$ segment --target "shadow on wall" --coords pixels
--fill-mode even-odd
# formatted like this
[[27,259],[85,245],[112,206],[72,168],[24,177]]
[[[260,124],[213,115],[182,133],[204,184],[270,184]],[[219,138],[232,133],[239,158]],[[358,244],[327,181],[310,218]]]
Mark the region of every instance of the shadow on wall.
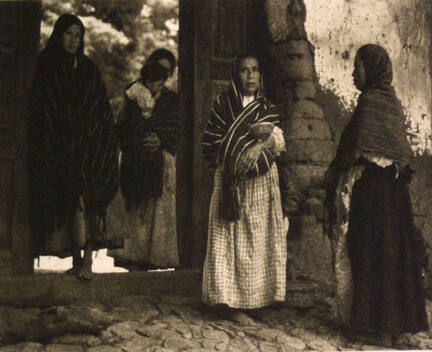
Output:
[[322,87],[318,83],[316,102],[321,108],[323,110],[325,119],[330,128],[331,134],[331,139],[338,145],[341,134],[345,126],[351,117],[355,106],[355,102],[353,101],[350,109],[346,108],[339,97],[330,89]]
[[[425,241],[426,249],[426,253],[429,258],[428,264],[426,269],[425,278],[427,290],[427,295],[431,300],[432,296],[432,202],[429,200],[432,199],[432,175],[430,171],[432,168],[432,155],[415,155],[413,154],[410,161],[410,165],[416,172],[410,184],[410,191],[413,210],[415,223],[422,233]],[[325,119],[330,128],[332,140],[338,145],[341,133],[352,115],[355,105],[353,100],[351,109],[347,109],[337,95],[329,89],[318,86],[316,102],[318,103],[324,112]]]
[[[432,299],[432,202],[430,201],[432,198],[432,175],[430,171],[432,168],[432,155],[423,155],[421,156],[411,156],[410,165],[416,172],[410,184],[410,191],[415,223],[422,233],[425,243],[426,251],[426,255],[428,258],[428,262],[425,269],[425,279],[427,295],[428,299]],[[423,258],[419,258],[421,261]]]

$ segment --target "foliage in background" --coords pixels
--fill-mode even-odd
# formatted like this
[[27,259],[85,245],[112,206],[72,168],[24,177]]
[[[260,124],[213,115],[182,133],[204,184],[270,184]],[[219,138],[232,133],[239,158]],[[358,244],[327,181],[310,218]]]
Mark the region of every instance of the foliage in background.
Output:
[[[43,48],[52,32],[55,22],[61,14],[70,13],[79,16],[83,22],[86,29],[85,42],[85,54],[89,56],[99,69],[106,84],[107,90],[115,106],[120,101],[126,84],[138,78],[140,68],[154,49],[162,47],[171,50],[177,57],[178,47],[178,0],[70,0],[66,2],[55,0],[43,0],[43,9],[40,48]],[[177,91],[177,71],[166,84]]]

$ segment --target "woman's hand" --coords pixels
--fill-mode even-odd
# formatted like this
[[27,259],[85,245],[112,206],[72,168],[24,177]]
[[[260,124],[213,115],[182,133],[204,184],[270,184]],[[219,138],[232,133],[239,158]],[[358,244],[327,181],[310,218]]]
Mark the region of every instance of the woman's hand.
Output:
[[155,91],[153,95],[152,96],[155,102],[159,97],[160,97],[161,93],[162,90],[160,89],[156,91]]
[[254,124],[249,127],[249,131],[256,140],[263,140],[267,139],[269,135],[273,132],[274,126],[272,123],[264,122],[265,123],[260,123]]
[[159,138],[154,132],[150,133],[143,138],[142,139],[142,145],[147,148],[148,148],[153,152],[157,150],[161,143]]
[[243,175],[245,174],[255,165],[259,158],[262,151],[262,145],[261,143],[257,143],[246,151],[241,157],[239,161],[238,168],[238,173],[239,175]]

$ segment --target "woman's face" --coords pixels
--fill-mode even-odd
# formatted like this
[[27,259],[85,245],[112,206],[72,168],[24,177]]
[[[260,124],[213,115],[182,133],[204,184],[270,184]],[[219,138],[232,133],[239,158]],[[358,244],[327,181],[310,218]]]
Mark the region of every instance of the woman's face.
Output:
[[62,42],[65,50],[71,54],[75,54],[81,43],[81,31],[80,27],[76,24],[73,24],[65,31],[63,35]]
[[150,91],[151,92],[152,96],[157,96],[161,91],[164,85],[165,81],[163,80],[159,80],[155,81],[147,81],[146,84],[147,87]]
[[158,59],[158,64],[159,64],[163,67],[168,70],[171,70],[171,64],[169,60],[167,59],[160,59],[159,61]]
[[357,89],[362,90],[364,87],[366,83],[366,75],[364,66],[363,61],[358,55],[355,59],[354,64],[354,70],[352,76],[353,76],[354,84]]
[[241,89],[244,95],[249,95],[247,96],[255,95],[259,87],[260,79],[261,74],[260,73],[259,64],[256,58],[251,57],[247,57],[242,60],[240,66],[239,77],[240,81]]

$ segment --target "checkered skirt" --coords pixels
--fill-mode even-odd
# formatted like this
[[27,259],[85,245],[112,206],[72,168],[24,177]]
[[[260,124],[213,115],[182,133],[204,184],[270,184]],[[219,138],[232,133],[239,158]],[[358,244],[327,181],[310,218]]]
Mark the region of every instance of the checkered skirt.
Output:
[[231,223],[220,218],[220,197],[222,189],[222,168],[217,168],[214,180],[214,187],[210,207],[208,243],[203,275],[203,301],[209,305],[220,304],[225,304],[233,308],[251,309],[265,306],[277,301],[284,301],[286,286],[286,232],[284,228],[277,168],[274,164],[268,173],[258,177],[244,180],[240,186],[242,197],[241,218]]

